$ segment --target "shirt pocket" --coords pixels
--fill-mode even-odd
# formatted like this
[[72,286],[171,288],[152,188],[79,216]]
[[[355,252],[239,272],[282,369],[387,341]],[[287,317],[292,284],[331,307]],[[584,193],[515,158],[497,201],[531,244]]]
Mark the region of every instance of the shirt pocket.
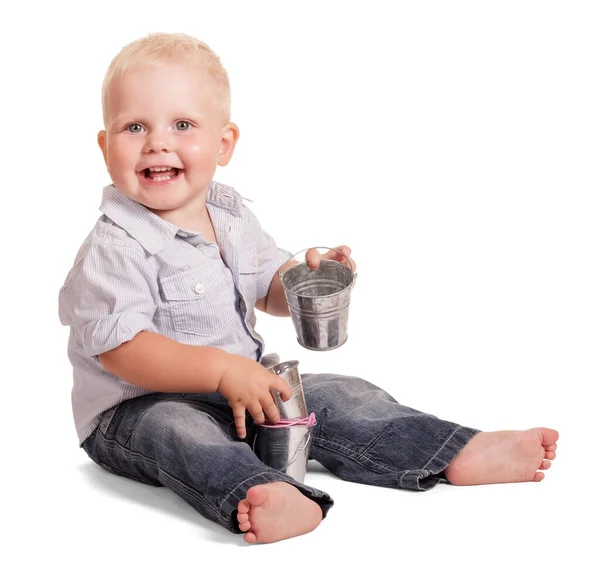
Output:
[[160,279],[159,283],[176,331],[203,336],[211,336],[228,326],[234,318],[235,312],[235,307],[232,296],[232,289],[220,264],[208,264]]

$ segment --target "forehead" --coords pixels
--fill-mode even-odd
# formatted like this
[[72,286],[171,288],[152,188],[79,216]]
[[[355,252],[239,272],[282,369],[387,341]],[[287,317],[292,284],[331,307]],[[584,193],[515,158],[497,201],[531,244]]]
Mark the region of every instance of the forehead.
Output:
[[108,114],[114,117],[118,114],[133,112],[173,111],[175,112],[187,109],[198,111],[214,111],[218,109],[221,94],[214,78],[201,65],[182,62],[161,62],[133,69],[122,76],[115,78],[109,86],[107,92],[106,106]]

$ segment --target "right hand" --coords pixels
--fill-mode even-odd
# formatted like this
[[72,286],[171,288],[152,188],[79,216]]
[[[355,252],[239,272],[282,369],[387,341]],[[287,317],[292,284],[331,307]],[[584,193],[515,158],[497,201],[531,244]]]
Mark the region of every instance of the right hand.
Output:
[[267,417],[271,422],[275,423],[279,421],[279,412],[270,391],[272,389],[280,392],[283,402],[291,399],[291,389],[285,380],[269,371],[257,362],[239,355],[230,355],[227,368],[222,376],[217,390],[227,399],[233,411],[238,436],[242,439],[246,437],[246,430],[245,423],[247,410],[257,424],[264,424]]

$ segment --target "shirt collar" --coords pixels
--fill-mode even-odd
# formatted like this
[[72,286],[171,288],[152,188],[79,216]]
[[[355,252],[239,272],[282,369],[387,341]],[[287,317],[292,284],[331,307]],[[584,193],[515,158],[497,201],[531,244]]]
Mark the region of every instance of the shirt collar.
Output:
[[[113,184],[104,187],[100,211],[142,245],[149,254],[158,254],[181,230],[175,225],[164,220],[140,204],[124,196]],[[241,216],[242,198],[232,187],[212,181],[208,188],[206,203],[225,210],[233,215]]]

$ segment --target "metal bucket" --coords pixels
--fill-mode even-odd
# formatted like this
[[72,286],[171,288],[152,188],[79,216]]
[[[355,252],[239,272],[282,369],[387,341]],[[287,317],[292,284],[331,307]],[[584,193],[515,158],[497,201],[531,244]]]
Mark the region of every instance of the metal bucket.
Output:
[[257,425],[253,450],[260,460],[266,465],[290,476],[299,483],[303,483],[309,458],[312,435],[312,429],[315,424],[314,413],[311,417],[303,419],[300,423],[293,423],[288,426]]
[[308,412],[300,375],[298,369],[298,361],[293,360],[291,361],[283,362],[275,365],[268,368],[269,371],[281,377],[287,382],[291,389],[292,395],[288,401],[282,401],[280,393],[271,389],[271,393],[278,408],[281,419],[288,419],[307,418]]
[[[357,276],[349,267],[337,261],[322,259],[317,270],[311,271],[306,262],[298,264],[283,272],[279,272],[299,344],[307,349],[323,351],[335,349],[343,345],[347,339],[350,294]],[[328,247],[316,247],[332,249]]]

